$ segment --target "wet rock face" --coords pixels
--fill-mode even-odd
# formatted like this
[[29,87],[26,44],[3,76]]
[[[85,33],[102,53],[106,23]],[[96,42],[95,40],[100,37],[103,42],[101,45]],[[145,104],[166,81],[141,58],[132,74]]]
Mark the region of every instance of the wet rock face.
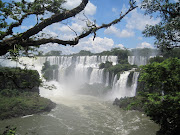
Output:
[[113,103],[113,105],[115,105],[119,106],[120,104],[118,103],[120,103],[118,98],[116,98]]

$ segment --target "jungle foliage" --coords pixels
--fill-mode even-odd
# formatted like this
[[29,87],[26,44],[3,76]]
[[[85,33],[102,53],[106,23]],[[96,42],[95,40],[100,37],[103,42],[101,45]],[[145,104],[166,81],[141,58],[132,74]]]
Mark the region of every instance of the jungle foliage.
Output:
[[179,0],[175,2],[171,0],[143,0],[141,7],[141,8],[145,10],[145,15],[153,15],[158,17],[161,18],[161,21],[157,24],[153,26],[154,25],[147,25],[143,33],[145,37],[155,37],[156,41],[155,40],[155,45],[159,48],[163,50],[164,49],[170,49],[178,47],[179,49],[180,45],[180,37],[179,39],[180,27],[179,23],[180,21],[180,15]]
[[112,62],[106,61],[105,63],[101,63],[99,66],[100,69],[103,69],[104,67],[106,73],[107,71],[111,74],[115,74],[113,75],[117,74],[119,79],[120,76],[120,72],[121,73],[125,71],[131,70],[133,68],[137,68],[137,66],[136,65],[124,64],[120,64],[112,65]]
[[[33,70],[22,69],[18,68],[14,68],[0,67],[0,119],[6,119],[14,117],[18,117],[31,114],[38,113],[46,111],[50,111],[51,109],[55,107],[55,104],[50,101],[50,100],[43,98],[39,96],[39,87],[41,83],[41,80],[39,79],[39,75],[37,71]],[[7,135],[4,133],[10,133],[12,129],[10,129],[6,131],[8,132],[4,132],[3,135]]]
[[0,67],[0,91],[6,89],[18,89],[20,91],[32,91],[40,93],[39,92],[39,88],[38,88],[41,83],[41,80],[39,78],[39,73],[37,71],[33,70],[29,70],[17,68]]
[[44,78],[48,81],[52,80],[55,79],[53,80],[58,80],[58,70],[59,66],[57,65],[50,65],[50,63],[51,62],[47,61],[43,64],[42,68],[41,72],[42,72]]
[[62,55],[62,51],[58,51],[52,50],[52,51],[45,53],[44,56],[61,56]]

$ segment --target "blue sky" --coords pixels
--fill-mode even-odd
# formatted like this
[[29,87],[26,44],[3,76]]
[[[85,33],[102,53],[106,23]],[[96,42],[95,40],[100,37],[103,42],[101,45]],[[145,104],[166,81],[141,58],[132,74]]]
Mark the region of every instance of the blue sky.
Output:
[[[64,54],[75,53],[81,50],[88,50],[95,53],[103,51],[108,50],[115,47],[135,48],[139,47],[141,48],[146,47],[150,47],[150,48],[154,47],[154,38],[147,38],[143,37],[142,32],[146,25],[147,24],[154,25],[160,22],[160,18],[156,18],[154,17],[150,18],[150,16],[144,16],[144,11],[139,8],[137,8],[129,14],[119,23],[107,29],[103,29],[97,32],[97,37],[93,42],[93,34],[83,39],[81,39],[78,45],[73,47],[67,46],[66,47],[56,44],[49,44],[41,46],[40,49],[45,52],[52,50],[61,50]],[[90,21],[96,20],[98,26],[99,25],[110,22],[115,18],[119,17],[120,13],[126,11],[128,8],[128,0],[90,0],[90,1],[84,11],[82,12],[74,18],[71,18],[60,23],[57,23],[47,27],[43,31],[43,33],[49,34],[45,36],[57,37],[61,39],[71,39],[75,37],[75,33],[68,27],[70,27],[78,33],[80,34],[86,26],[86,23],[81,20],[85,19],[83,13],[88,17]],[[22,26],[14,30],[14,32],[20,31],[24,31],[31,27],[35,25],[36,21],[35,15],[30,17],[23,22]],[[68,9],[72,9],[80,4],[81,0],[69,0],[63,5]],[[137,5],[141,5],[141,0],[137,0]],[[27,0],[32,1],[34,0]]]

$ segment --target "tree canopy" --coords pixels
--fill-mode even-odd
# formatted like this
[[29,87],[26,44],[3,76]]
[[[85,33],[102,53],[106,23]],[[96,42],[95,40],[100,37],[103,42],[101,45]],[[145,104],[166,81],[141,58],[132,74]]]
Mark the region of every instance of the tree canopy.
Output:
[[[50,38],[44,38],[36,36],[41,31],[48,26],[58,22],[61,22],[69,18],[74,17],[82,11],[83,11],[89,1],[90,0],[82,0],[82,1],[78,6],[71,10],[63,9],[62,4],[66,1],[62,0],[34,0],[34,2],[28,2],[24,0],[22,0],[19,2],[13,1],[13,0],[9,2],[4,2],[0,0],[0,52],[0,56],[5,54],[10,51],[12,52],[14,51],[16,52],[20,50],[23,50],[27,51],[28,50],[30,46],[37,46],[42,45],[48,43],[57,43],[64,46],[68,45],[73,46],[78,44],[80,39],[81,39],[91,34],[94,34],[94,38],[96,37],[96,33],[99,29],[106,28],[110,27],[110,26],[118,23],[129,13],[137,7],[134,0],[129,0],[129,4],[130,4],[129,8],[125,13],[120,15],[120,17],[106,24],[98,25],[94,22],[87,22],[87,29],[80,34],[75,37],[74,39],[70,40],[63,40],[63,39],[48,37]],[[15,33],[14,34],[13,29],[22,25],[23,21],[29,17],[31,15],[35,15],[37,18],[37,24],[30,28],[26,31],[21,33]],[[51,16],[47,18],[43,18],[43,16],[47,14],[48,13],[52,14],[51,15]],[[8,18],[13,19],[12,23],[8,24],[7,20]],[[38,17],[41,17],[39,20]]]
[[143,32],[143,33],[145,37],[155,37],[156,41],[155,40],[155,45],[160,48],[163,49],[169,49],[177,47],[180,47],[180,9],[179,0],[177,1],[179,2],[173,2],[170,0],[144,0],[142,3],[142,8],[145,9],[145,14],[148,15],[156,15],[156,16],[161,18],[161,22],[160,22],[154,26],[148,24]]
[[45,56],[61,56],[62,52],[63,51],[57,51],[53,50],[51,51],[46,53]]

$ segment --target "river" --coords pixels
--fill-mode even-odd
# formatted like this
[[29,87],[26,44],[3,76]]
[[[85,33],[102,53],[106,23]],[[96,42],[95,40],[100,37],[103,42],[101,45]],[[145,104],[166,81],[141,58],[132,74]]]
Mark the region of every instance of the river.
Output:
[[125,111],[117,107],[112,105],[112,101],[108,101],[103,98],[96,97],[88,95],[83,95],[67,92],[59,92],[59,89],[49,90],[41,89],[41,96],[49,98],[57,104],[56,108],[51,111],[52,112],[26,116],[18,118],[16,118],[0,121],[0,125],[1,129],[0,130],[5,129],[5,126],[9,125],[13,125],[17,127],[17,135],[154,135],[159,128],[156,124],[151,121],[147,116],[140,112],[136,111]]

